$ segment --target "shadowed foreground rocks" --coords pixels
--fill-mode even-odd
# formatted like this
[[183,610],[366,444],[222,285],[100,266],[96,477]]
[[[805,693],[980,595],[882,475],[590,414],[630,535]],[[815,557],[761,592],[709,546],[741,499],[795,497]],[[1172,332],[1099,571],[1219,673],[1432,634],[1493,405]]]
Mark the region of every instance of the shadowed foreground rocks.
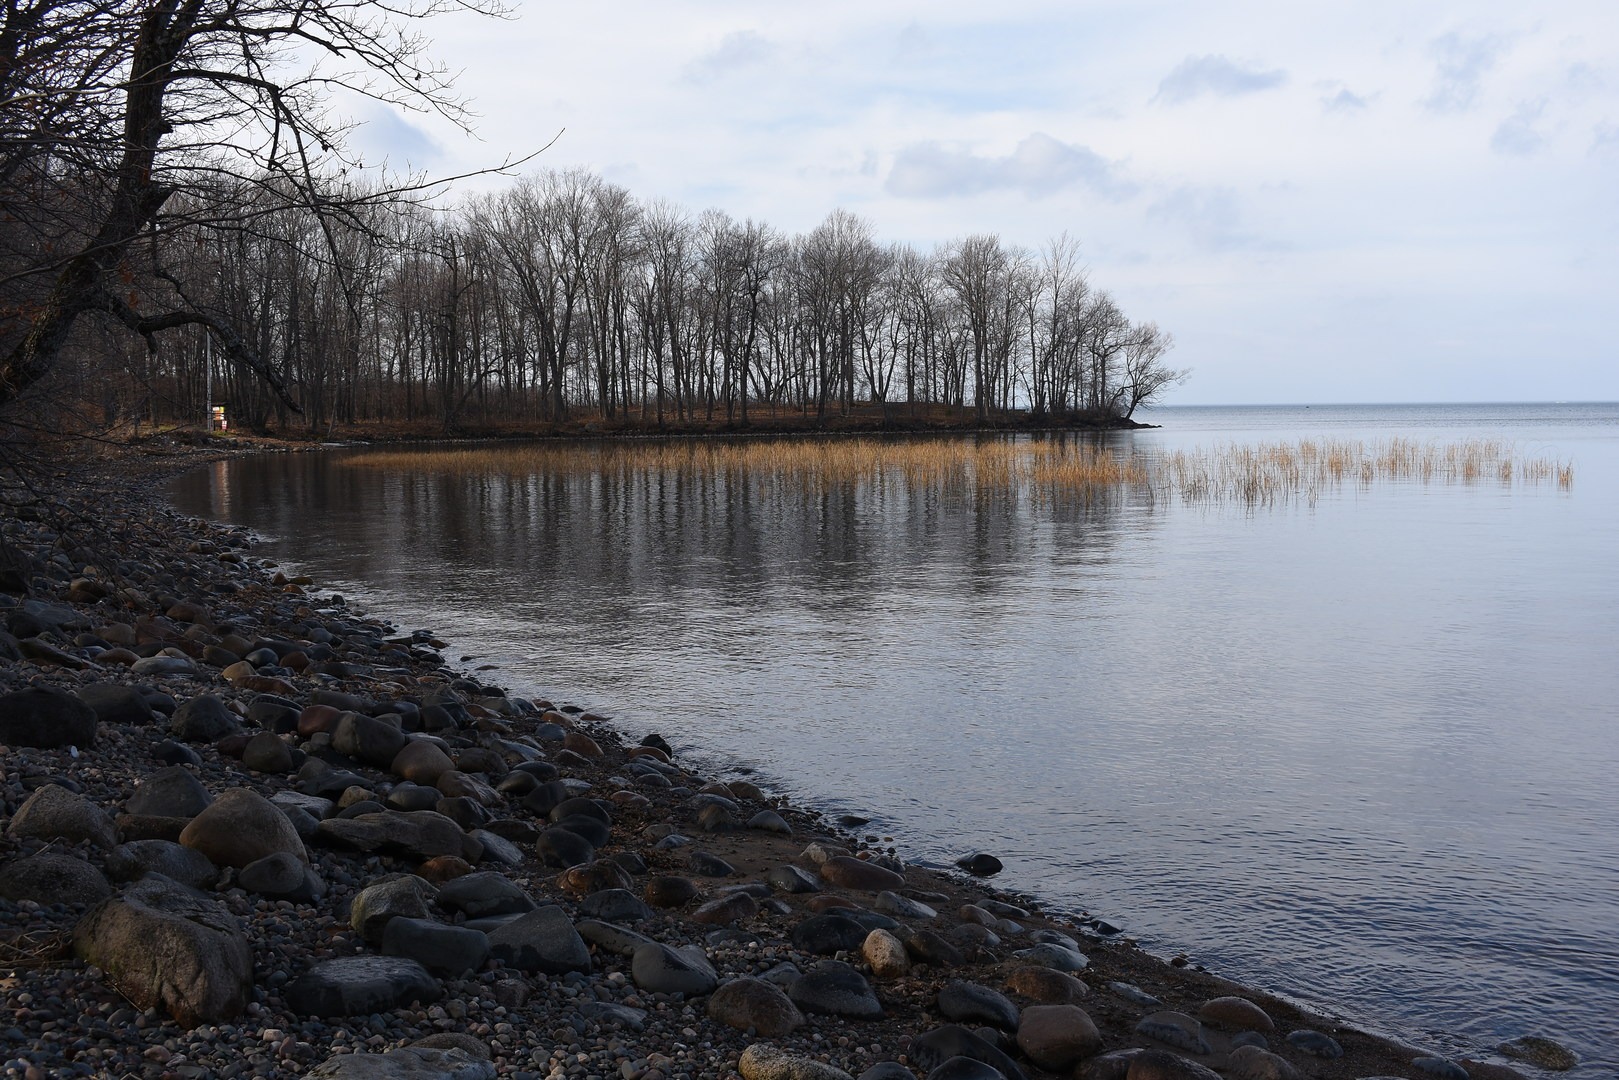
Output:
[[[401,633],[253,557],[246,534],[183,518],[110,482],[68,507],[95,528],[75,532],[38,511],[0,505],[17,588],[0,599],[0,937],[0,1076],[548,1078],[552,1080],[657,1080],[740,1076],[747,1080],[1147,1080],[1440,1077],[1504,1080],[1529,1074],[1481,1047],[1472,1061],[1398,1045],[1195,970],[1155,960],[1093,921],[1055,918],[960,875],[908,866],[893,848],[871,846],[739,778],[724,782],[692,775],[662,737],[629,746],[603,718],[537,697],[525,698],[445,666],[441,656],[454,627]],[[1557,1065],[1560,1046],[1524,1038],[1516,1053]],[[966,871],[999,868],[985,855]]]

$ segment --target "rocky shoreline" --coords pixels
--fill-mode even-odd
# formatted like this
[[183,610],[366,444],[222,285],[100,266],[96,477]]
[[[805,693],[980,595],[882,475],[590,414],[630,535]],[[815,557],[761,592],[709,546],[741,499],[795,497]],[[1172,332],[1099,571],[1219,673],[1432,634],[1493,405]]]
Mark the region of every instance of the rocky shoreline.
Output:
[[180,515],[150,497],[150,479],[214,452],[144,458],[129,453],[64,467],[53,480],[8,490],[0,510],[0,833],[0,1077],[544,1077],[550,1080],[849,1080],[1167,1080],[1407,1077],[1510,1080],[1568,1063],[1536,1039],[1458,1062],[1382,1039],[1142,952],[1096,924],[1072,925],[961,876],[906,865],[895,851],[773,798],[747,781],[695,777],[656,736],[629,746],[608,721],[570,704],[523,700],[444,663],[445,641],[370,618],[255,559],[247,534]]

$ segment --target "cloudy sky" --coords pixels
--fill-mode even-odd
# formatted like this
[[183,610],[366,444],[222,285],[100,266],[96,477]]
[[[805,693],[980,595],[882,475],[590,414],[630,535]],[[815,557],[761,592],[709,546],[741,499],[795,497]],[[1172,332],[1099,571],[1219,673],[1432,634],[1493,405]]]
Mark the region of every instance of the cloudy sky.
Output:
[[889,0],[808,4],[626,1],[570,4],[516,0],[511,22],[448,19],[428,30],[479,116],[475,139],[411,114],[368,112],[356,143],[368,154],[446,174],[558,140],[539,162],[589,168],[635,193],[806,231],[840,205],[871,219],[879,238],[926,245],[985,230],[1032,249],[1064,231],[1079,239],[1094,283],[1110,290],[1136,319],[1157,321],[1178,339],[1172,361],[1195,372],[1172,402],[1619,400],[1619,3],[1609,0],[1306,3]]

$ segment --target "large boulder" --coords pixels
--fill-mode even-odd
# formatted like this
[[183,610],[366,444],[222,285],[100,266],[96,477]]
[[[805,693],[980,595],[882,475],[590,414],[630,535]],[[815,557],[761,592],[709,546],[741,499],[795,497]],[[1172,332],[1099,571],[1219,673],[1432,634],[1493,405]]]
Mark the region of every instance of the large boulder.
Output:
[[285,851],[308,863],[307,851],[293,824],[281,810],[262,796],[248,789],[239,788],[226,791],[187,825],[180,835],[179,843],[201,852],[217,865],[241,868],[278,851]]
[[220,902],[160,875],[149,875],[92,910],[79,924],[74,933],[74,952],[79,958],[104,970],[110,983],[140,1009],[163,1007],[183,1027],[228,1022],[244,1011],[253,986],[251,948],[239,924]]
[[37,686],[0,696],[0,744],[41,748],[53,748],[71,746],[89,747],[94,744],[99,722],[95,710],[77,697],[52,687]]
[[118,844],[118,836],[113,821],[89,800],[56,784],[48,784],[38,790],[20,806],[6,830],[8,837],[47,840],[63,840],[73,844],[87,840],[104,849],[112,849]]

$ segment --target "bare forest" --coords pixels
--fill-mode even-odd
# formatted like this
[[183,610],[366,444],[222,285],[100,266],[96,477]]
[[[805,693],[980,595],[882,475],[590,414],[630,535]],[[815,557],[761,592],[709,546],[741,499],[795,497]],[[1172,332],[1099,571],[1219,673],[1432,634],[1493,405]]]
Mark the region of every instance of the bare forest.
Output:
[[[584,169],[510,171],[489,190],[458,197],[453,184],[392,183],[349,158],[327,100],[336,90],[461,117],[461,105],[406,31],[440,7],[377,15],[370,4],[229,4],[207,0],[79,5],[42,1],[6,9],[0,63],[0,405],[37,417],[42,404],[81,423],[111,427],[202,424],[208,405],[224,405],[234,426],[321,435],[340,425],[397,422],[418,430],[695,428],[838,425],[859,414],[874,423],[1119,423],[1184,375],[1164,364],[1172,339],[1151,322],[1136,322],[1086,276],[1078,244],[1065,235],[1031,251],[986,234],[950,240],[930,250],[879,241],[872,222],[840,208],[800,236],[721,212],[646,201]],[[313,40],[339,59],[336,70],[292,63]]]

